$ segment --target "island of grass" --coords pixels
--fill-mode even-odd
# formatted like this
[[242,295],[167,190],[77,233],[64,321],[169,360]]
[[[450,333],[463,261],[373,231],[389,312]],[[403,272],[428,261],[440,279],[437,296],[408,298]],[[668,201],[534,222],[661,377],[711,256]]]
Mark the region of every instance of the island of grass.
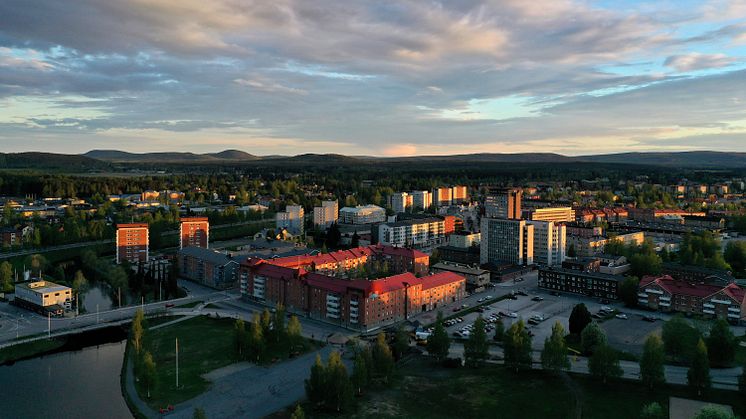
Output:
[[0,349],[0,364],[9,363],[24,359],[35,357],[35,356],[51,352],[64,346],[67,341],[66,337],[48,339],[44,338],[28,342],[17,344]]
[[[202,376],[212,371],[242,361],[257,361],[257,359],[248,359],[247,353],[239,353],[237,326],[237,320],[204,316],[198,316],[153,330],[147,330],[144,336],[141,353],[151,353],[155,366],[154,383],[150,388],[150,397],[148,397],[147,379],[143,378],[143,366],[138,367],[136,387],[139,397],[155,410],[189,400],[205,392],[211,383]],[[258,364],[269,364],[315,349],[314,343],[301,337],[291,345],[288,339],[272,340],[268,334],[262,342],[262,350],[258,360]],[[176,388],[176,341],[177,337],[179,349],[179,386]],[[251,322],[246,329],[251,329]],[[134,361],[142,363],[142,359]],[[135,351],[131,351],[136,358]]]

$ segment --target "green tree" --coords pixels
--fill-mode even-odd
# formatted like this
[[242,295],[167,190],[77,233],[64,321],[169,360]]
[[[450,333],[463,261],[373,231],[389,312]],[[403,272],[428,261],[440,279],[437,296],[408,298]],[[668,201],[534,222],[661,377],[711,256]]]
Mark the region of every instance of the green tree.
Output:
[[400,360],[403,356],[409,349],[410,340],[409,336],[405,330],[401,327],[398,327],[394,337],[393,348],[393,355],[396,360]]
[[282,347],[287,337],[287,333],[285,325],[285,311],[284,307],[279,303],[274,313],[272,322],[272,326],[271,335],[275,343],[280,347]]
[[7,292],[12,291],[14,286],[13,283],[13,269],[11,264],[7,261],[3,261],[0,265],[0,291]]
[[517,372],[522,367],[530,368],[532,363],[531,352],[531,337],[528,333],[522,320],[519,320],[507,330],[503,339],[504,357],[506,366],[513,369]]
[[325,405],[332,411],[341,412],[351,405],[353,394],[353,389],[345,365],[343,364],[339,353],[335,351],[330,353],[326,369],[326,380]]
[[727,367],[731,366],[735,359],[735,355],[737,346],[737,340],[730,328],[728,323],[723,319],[718,319],[712,325],[708,336],[706,340],[707,349],[711,366],[716,367]]
[[304,412],[300,404],[298,404],[293,412],[290,417],[290,419],[305,419],[306,417]]
[[597,323],[592,322],[584,328],[581,334],[581,348],[583,353],[588,354],[592,354],[599,346],[606,345],[607,341],[606,335]]
[[498,342],[502,342],[504,337],[505,331],[504,324],[502,320],[499,316],[495,323],[495,332],[493,338],[494,341]]
[[707,405],[702,408],[694,417],[694,419],[736,419],[736,417],[730,413],[717,406]]
[[321,404],[324,400],[327,389],[326,369],[321,360],[320,354],[319,356],[318,353],[314,364],[311,368],[311,373],[309,378],[305,380],[305,387],[307,399],[314,405],[317,406]]
[[72,289],[76,295],[85,292],[88,288],[88,282],[82,271],[78,270],[75,274],[72,284]]
[[662,336],[665,352],[676,360],[681,360],[692,355],[700,337],[699,332],[693,327],[680,315],[677,315],[664,323],[662,327]]
[[386,336],[384,332],[379,333],[375,342],[372,348],[373,366],[374,372],[386,382],[392,373],[394,366],[394,359],[390,348],[386,341]]
[[638,291],[639,279],[636,277],[627,277],[619,284],[618,293],[619,298],[624,302],[627,307],[633,307],[637,305],[638,297]]
[[244,320],[240,318],[235,321],[234,327],[235,335],[235,346],[238,359],[244,359],[247,354],[245,353],[245,349],[248,343],[248,338]]
[[687,379],[689,386],[697,390],[697,394],[701,395],[703,389],[710,388],[711,382],[707,348],[704,341],[700,338],[697,344],[690,368],[687,373]]
[[557,373],[564,369],[570,369],[570,361],[568,355],[568,349],[564,339],[565,332],[563,327],[558,320],[553,326],[551,336],[546,338],[544,343],[544,347],[541,353],[541,362],[543,368]]
[[354,362],[353,373],[351,379],[354,389],[357,394],[362,394],[363,389],[368,385],[370,375],[369,370],[370,366],[367,364],[366,357],[363,351],[359,351],[356,355]]
[[135,311],[135,315],[133,319],[131,328],[132,332],[132,343],[135,350],[138,355],[142,348],[144,337],[144,314],[142,308]]
[[264,354],[265,346],[264,332],[259,315],[255,313],[252,320],[250,327],[248,341],[249,355],[251,359],[258,363]]
[[640,415],[640,419],[668,419],[668,416],[665,411],[663,407],[657,402],[653,402],[644,406],[642,410]]
[[489,355],[489,347],[485,330],[485,323],[481,315],[474,322],[472,331],[469,336],[468,340],[464,344],[464,353],[466,365],[473,367],[478,367],[482,366]]
[[730,241],[727,245],[724,252],[724,260],[730,265],[736,275],[743,278],[746,274],[746,242],[740,241]]
[[443,319],[442,312],[437,312],[437,318],[432,335],[428,338],[427,345],[427,349],[428,353],[436,358],[436,360],[441,361],[445,359],[448,355],[450,346],[450,340],[447,334],[447,332],[443,324]]
[[260,322],[264,336],[269,336],[271,333],[271,326],[272,318],[271,314],[269,310],[265,308],[262,313],[261,316]]
[[652,390],[656,385],[665,384],[664,360],[665,356],[662,340],[655,334],[648,336],[645,342],[642,356],[640,360],[640,374],[641,380],[645,386]]
[[589,371],[592,376],[602,379],[602,383],[606,383],[609,378],[618,378],[622,376],[623,372],[620,366],[618,356],[615,350],[606,344],[602,344],[596,348],[588,363]]
[[151,389],[155,389],[156,385],[156,364],[150,352],[146,351],[143,356],[143,381],[147,389],[147,397],[150,398],[151,396]]
[[292,350],[294,350],[303,344],[302,329],[301,324],[297,316],[293,314],[290,318],[287,325],[287,334],[290,345]]
[[572,243],[568,246],[567,251],[567,257],[572,258],[578,257],[577,256],[577,254],[576,249],[574,243]]
[[193,414],[193,419],[206,419],[206,415],[205,411],[201,408],[195,408]]
[[583,302],[574,306],[569,319],[569,333],[575,335],[579,335],[592,320],[591,314]]

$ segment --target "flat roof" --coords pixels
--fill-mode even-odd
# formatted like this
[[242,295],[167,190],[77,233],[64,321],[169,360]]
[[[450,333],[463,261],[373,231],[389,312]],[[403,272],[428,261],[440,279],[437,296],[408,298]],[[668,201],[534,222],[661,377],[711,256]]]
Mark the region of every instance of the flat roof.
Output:
[[[32,291],[36,293],[47,293],[61,291],[70,290],[71,288],[48,281],[30,281],[16,284],[17,289],[19,287]],[[40,284],[37,286],[33,285],[35,284]]]

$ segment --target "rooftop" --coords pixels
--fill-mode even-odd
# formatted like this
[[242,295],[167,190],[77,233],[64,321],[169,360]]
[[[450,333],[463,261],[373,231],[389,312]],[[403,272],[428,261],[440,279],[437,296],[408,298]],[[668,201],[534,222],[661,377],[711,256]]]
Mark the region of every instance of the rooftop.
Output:
[[31,291],[37,293],[46,293],[69,290],[71,289],[68,287],[44,280],[45,281],[32,281],[16,284],[16,288],[23,288]]

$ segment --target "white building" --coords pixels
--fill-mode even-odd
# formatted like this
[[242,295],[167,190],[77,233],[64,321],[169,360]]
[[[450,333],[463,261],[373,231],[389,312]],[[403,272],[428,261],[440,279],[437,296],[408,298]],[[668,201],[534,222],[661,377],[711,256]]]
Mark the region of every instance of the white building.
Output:
[[364,205],[366,206],[346,207],[339,210],[339,219],[341,223],[348,224],[370,224],[384,222],[386,219],[386,211],[384,208],[374,205]]
[[399,213],[406,212],[407,208],[411,208],[413,204],[413,196],[405,192],[399,192],[391,195],[390,199],[391,201],[391,206],[394,212]]
[[533,245],[534,241],[534,226],[527,223],[523,220],[518,220],[484,217],[481,222],[480,263],[512,263],[518,265],[530,265],[534,263]]
[[454,247],[463,248],[468,248],[474,245],[479,245],[481,240],[481,233],[472,233],[464,231],[454,233],[449,236],[449,245]]
[[575,211],[570,207],[547,207],[545,208],[541,208],[529,209],[525,211],[528,219],[534,221],[570,222],[575,222]]
[[565,260],[566,238],[566,226],[549,221],[528,221],[527,224],[534,226],[534,262],[540,265],[547,266],[558,266]]
[[339,210],[338,201],[333,200],[322,201],[322,207],[314,207],[313,221],[315,226],[325,229],[328,228],[333,224],[337,222]]
[[302,206],[298,205],[287,205],[285,211],[276,213],[276,229],[278,230],[285,229],[292,234],[298,236],[303,235],[304,229],[304,210]]
[[378,240],[381,244],[400,247],[412,247],[421,248],[430,247],[441,244],[445,241],[445,224],[444,220],[436,218],[425,218],[423,219],[414,219],[382,224],[378,226]]
[[412,201],[412,205],[415,210],[418,209],[425,210],[431,207],[433,203],[433,196],[431,192],[425,190],[425,191],[411,191]]
[[35,310],[40,311],[44,310],[57,315],[62,314],[62,310],[71,310],[72,295],[71,288],[47,281],[41,280],[31,282],[20,283],[15,286],[15,296],[19,305]]

